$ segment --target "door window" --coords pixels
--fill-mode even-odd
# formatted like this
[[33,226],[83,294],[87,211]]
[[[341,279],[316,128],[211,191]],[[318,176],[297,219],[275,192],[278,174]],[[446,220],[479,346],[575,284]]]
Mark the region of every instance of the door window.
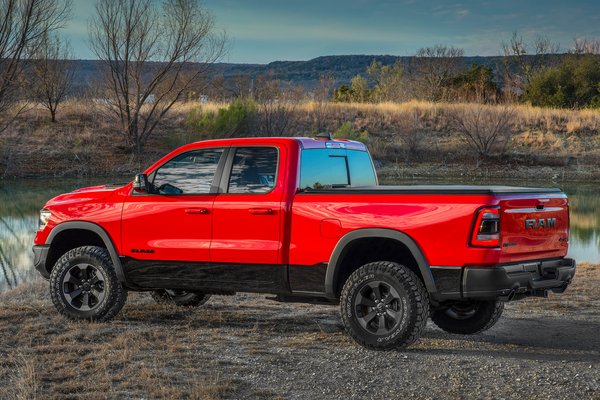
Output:
[[204,149],[187,152],[179,155],[170,160],[156,171],[154,175],[153,184],[155,191],[160,194],[174,195],[181,194],[209,194],[223,149]]
[[275,187],[278,158],[278,152],[276,148],[270,147],[246,147],[246,148],[236,148],[228,186],[228,193],[265,193],[269,192]]

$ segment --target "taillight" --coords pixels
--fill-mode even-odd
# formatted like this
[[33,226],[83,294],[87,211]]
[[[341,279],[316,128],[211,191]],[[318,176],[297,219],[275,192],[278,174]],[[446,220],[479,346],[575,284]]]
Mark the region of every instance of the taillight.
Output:
[[479,247],[500,247],[500,221],[499,208],[485,208],[478,210],[471,238],[471,245]]

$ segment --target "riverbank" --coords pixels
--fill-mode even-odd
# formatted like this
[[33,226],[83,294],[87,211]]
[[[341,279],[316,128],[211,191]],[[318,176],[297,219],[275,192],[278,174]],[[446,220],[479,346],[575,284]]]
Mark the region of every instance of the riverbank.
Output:
[[69,322],[59,316],[52,307],[45,282],[27,283],[0,296],[0,398],[48,398],[125,399],[129,398],[254,399],[381,398],[434,398],[463,399],[490,398],[520,399],[525,392],[529,398],[569,398],[592,399],[600,397],[600,339],[597,333],[600,326],[600,265],[580,265],[572,286],[562,295],[552,295],[547,299],[530,299],[508,304],[504,315],[496,326],[484,334],[472,336],[449,335],[429,324],[420,342],[406,351],[382,353],[361,349],[344,334],[337,307],[274,303],[259,295],[215,296],[201,309],[188,309],[157,305],[145,294],[133,293],[120,315],[110,323]]
[[[115,123],[106,117],[103,107],[90,101],[70,101],[61,106],[58,123],[51,123],[43,109],[34,107],[21,115],[0,137],[0,179],[36,177],[83,177],[132,175],[142,170],[169,151],[185,143],[217,137],[244,136],[311,136],[320,131],[332,131],[336,137],[361,140],[367,144],[380,170],[386,173],[410,177],[454,176],[527,179],[533,177],[559,181],[590,180],[600,178],[600,112],[596,110],[567,110],[539,108],[522,105],[502,106],[418,102],[373,104],[312,102],[290,103],[277,103],[255,107],[230,108],[228,104],[178,104],[159,126],[146,146],[144,155],[140,158],[134,156]],[[459,128],[463,125],[471,126],[471,131],[483,139],[502,115],[510,115],[510,126],[503,130],[487,156],[480,156],[476,147]]]

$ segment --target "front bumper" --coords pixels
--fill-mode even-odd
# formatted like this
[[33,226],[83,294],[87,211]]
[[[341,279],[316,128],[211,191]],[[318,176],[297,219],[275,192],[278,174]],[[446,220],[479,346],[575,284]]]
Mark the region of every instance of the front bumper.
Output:
[[565,258],[554,260],[536,261],[507,265],[500,265],[492,267],[438,268],[431,268],[439,292],[434,296],[437,300],[480,299],[500,298],[504,300],[511,300],[531,296],[545,296],[549,290],[558,293],[564,292],[573,279],[576,269],[575,260]]
[[46,267],[46,262],[50,248],[50,245],[34,245],[32,249],[34,254],[34,266],[46,280],[50,278],[50,274]]

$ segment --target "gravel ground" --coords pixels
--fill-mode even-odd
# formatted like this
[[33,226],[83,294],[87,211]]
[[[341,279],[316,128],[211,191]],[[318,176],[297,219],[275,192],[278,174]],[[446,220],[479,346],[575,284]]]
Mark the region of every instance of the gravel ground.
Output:
[[[0,295],[0,335],[5,338],[0,347],[0,398],[11,397],[14,390],[28,383],[25,378],[12,372],[18,365],[22,371],[28,365],[14,361],[20,356],[33,361],[35,389],[39,398],[143,398],[322,399],[374,398],[391,399],[600,399],[600,266],[588,266],[571,289],[562,295],[553,295],[548,299],[532,299],[508,304],[499,323],[485,334],[469,336],[447,334],[430,323],[419,342],[405,351],[375,352],[361,348],[345,335],[337,307],[296,304],[281,304],[265,300],[265,296],[244,294],[228,297],[215,296],[202,308],[192,310],[154,304],[148,295],[134,293],[121,314],[112,323],[94,324],[68,322],[56,314],[44,293],[45,283]],[[65,389],[64,382],[72,378],[82,383]]]

